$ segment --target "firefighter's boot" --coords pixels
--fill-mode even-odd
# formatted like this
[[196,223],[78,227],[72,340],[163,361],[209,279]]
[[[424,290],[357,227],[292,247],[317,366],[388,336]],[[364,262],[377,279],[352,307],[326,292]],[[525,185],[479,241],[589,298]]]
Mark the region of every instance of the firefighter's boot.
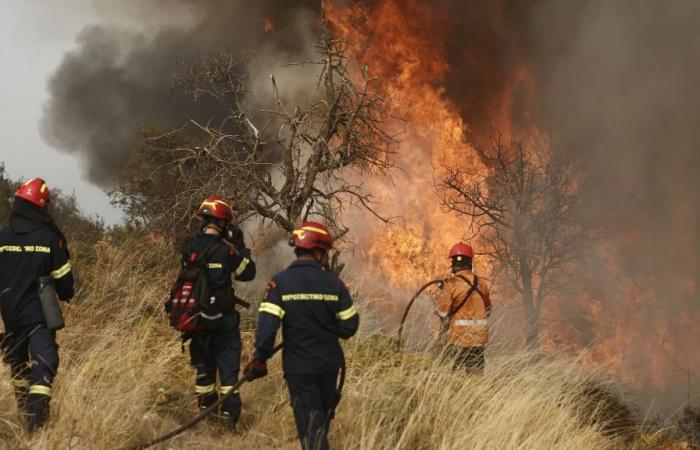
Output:
[[29,381],[21,379],[13,379],[12,381],[14,388],[14,392],[17,404],[17,408],[21,423],[26,427],[26,422],[28,414]]
[[218,401],[218,394],[214,391],[215,392],[210,392],[198,394],[197,399],[198,397],[198,406],[201,411],[206,409]]
[[48,419],[50,414],[50,397],[42,394],[29,394],[27,401],[27,428],[30,433],[33,433],[44,425]]
[[[226,398],[221,407],[221,418],[223,427],[228,430],[233,430],[240,417],[242,406],[241,398],[238,392],[234,392]],[[221,386],[221,395],[227,395],[233,388],[233,386]]]

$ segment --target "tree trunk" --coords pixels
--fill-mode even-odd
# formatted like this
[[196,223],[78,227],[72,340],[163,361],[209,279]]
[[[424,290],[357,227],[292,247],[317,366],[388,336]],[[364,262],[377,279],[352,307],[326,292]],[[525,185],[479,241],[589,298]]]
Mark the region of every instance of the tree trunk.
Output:
[[539,337],[540,325],[539,308],[536,307],[533,294],[532,285],[532,277],[530,273],[521,273],[523,284],[523,293],[522,293],[525,311],[526,325],[526,338],[525,340],[527,348],[535,349],[539,348]]

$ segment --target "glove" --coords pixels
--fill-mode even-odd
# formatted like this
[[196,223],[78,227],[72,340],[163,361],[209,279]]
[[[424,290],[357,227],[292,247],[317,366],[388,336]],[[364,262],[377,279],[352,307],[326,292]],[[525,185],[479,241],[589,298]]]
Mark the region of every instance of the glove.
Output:
[[256,379],[264,377],[268,374],[266,363],[261,362],[256,360],[250,360],[245,367],[244,372],[244,376],[248,381],[252,381]]
[[244,240],[244,236],[242,231],[237,225],[233,224],[229,224],[226,228],[224,235],[224,239],[234,245],[238,249],[247,248]]

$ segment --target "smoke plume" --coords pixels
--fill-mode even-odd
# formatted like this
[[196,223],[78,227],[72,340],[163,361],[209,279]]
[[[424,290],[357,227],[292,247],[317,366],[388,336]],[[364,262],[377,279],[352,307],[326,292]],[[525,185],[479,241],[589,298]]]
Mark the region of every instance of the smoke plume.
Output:
[[558,155],[575,160],[581,169],[582,187],[590,218],[601,227],[602,240],[592,244],[587,258],[587,294],[575,303],[567,298],[564,307],[547,315],[556,321],[569,320],[574,332],[566,338],[579,340],[578,344],[598,348],[600,362],[623,367],[640,389],[664,393],[659,400],[675,407],[686,398],[687,382],[700,382],[699,332],[695,323],[700,317],[700,177],[696,174],[700,168],[700,91],[697,87],[700,74],[700,4],[691,0],[671,2],[640,1],[572,2],[553,0],[522,2],[504,0],[500,2],[476,2],[466,9],[462,2],[445,1],[441,8],[454,24],[446,45],[450,67],[445,82],[446,91],[470,127],[468,138],[478,146],[483,145],[491,125],[503,123],[502,114],[510,114],[514,130],[502,130],[509,134],[530,123],[551,136]]
[[[206,101],[196,102],[171,89],[172,79],[180,64],[186,66],[205,56],[228,52],[236,53],[253,52],[258,55],[254,66],[248,67],[254,89],[285,63],[295,62],[310,52],[316,29],[318,1],[293,1],[159,0],[147,3],[134,1],[120,2],[96,1],[95,6],[105,17],[105,22],[85,28],[78,37],[78,48],[66,56],[49,84],[50,98],[46,106],[41,128],[44,139],[59,150],[76,154],[85,162],[88,178],[98,185],[109,186],[130,155],[140,129],[152,125],[163,127],[181,127],[190,117],[205,121],[221,113],[220,106]],[[124,23],[108,23],[111,17],[119,17]],[[296,83],[281,76],[281,85]]]
[[[344,15],[341,24],[368,38],[369,49],[361,55],[397,92],[410,85],[413,91],[441,92],[459,112],[465,127],[446,120],[442,129],[440,124],[411,124],[411,128],[427,127],[430,144],[444,143],[453,148],[406,146],[403,151],[426,151],[441,161],[455,149],[454,143],[434,136],[464,128],[465,138],[478,148],[489,144],[493,127],[507,137],[526,137],[536,128],[551,137],[555,153],[578,164],[588,217],[599,226],[601,239],[591,243],[580,278],[586,292],[545,305],[546,333],[555,334],[556,341],[590,351],[590,358],[642,391],[665,394],[656,400],[674,408],[686,398],[688,375],[693,386],[700,381],[699,331],[700,305],[697,288],[700,281],[700,178],[695,174],[700,166],[700,154],[695,147],[700,137],[700,91],[696,88],[700,73],[700,4],[691,0],[662,2],[537,0],[532,2],[479,0],[466,3],[454,0],[368,0],[347,3],[365,5]],[[437,217],[428,197],[421,195],[421,204],[406,206],[410,185],[401,190],[399,209],[418,212],[424,225],[414,249],[426,241],[439,242],[430,232],[450,232],[431,220],[448,218]],[[431,112],[442,106],[434,97],[424,103],[413,97],[409,111],[427,107]],[[409,173],[414,186],[426,163]],[[392,52],[392,58],[383,58],[382,52]]]
[[700,319],[700,300],[697,289],[700,282],[700,178],[696,175],[700,165],[700,92],[697,88],[700,71],[700,3],[690,0],[667,2],[652,1],[564,2],[550,0],[535,7],[529,17],[533,62],[536,68],[541,101],[540,124],[554,136],[559,153],[578,158],[582,168],[583,184],[591,215],[603,226],[604,242],[619,255],[617,268],[607,258],[590,254],[592,272],[602,291],[595,299],[602,306],[605,318],[593,317],[589,326],[598,328],[622,326],[626,329],[626,342],[610,340],[633,370],[650,375],[652,387],[670,391],[676,404],[686,397],[687,376],[700,380],[699,335],[695,321]]

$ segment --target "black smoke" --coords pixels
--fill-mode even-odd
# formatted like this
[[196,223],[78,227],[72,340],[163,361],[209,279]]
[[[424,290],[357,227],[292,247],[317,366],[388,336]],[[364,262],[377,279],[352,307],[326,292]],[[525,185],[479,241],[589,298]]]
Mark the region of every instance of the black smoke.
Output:
[[[148,8],[138,2],[95,2],[101,12],[106,15],[105,22],[86,27],[77,38],[77,50],[68,53],[49,83],[49,97],[40,129],[44,139],[59,150],[77,155],[85,163],[88,179],[104,188],[111,184],[129,157],[142,128],[154,125],[164,128],[180,128],[190,117],[204,121],[221,113],[221,105],[204,101],[196,102],[171,88],[173,76],[181,67],[194,63],[204,56],[223,52],[242,53],[252,52],[260,56],[255,67],[250,67],[254,84],[285,63],[297,61],[310,51],[317,22],[319,2],[313,1],[269,0],[265,1],[197,0],[160,0],[148,3]],[[109,23],[107,19],[111,11],[132,21],[129,28]],[[152,14],[171,19],[157,22],[150,21],[142,16]],[[184,11],[192,15],[186,20],[176,16]],[[274,30],[266,29],[266,22],[273,25]]]

